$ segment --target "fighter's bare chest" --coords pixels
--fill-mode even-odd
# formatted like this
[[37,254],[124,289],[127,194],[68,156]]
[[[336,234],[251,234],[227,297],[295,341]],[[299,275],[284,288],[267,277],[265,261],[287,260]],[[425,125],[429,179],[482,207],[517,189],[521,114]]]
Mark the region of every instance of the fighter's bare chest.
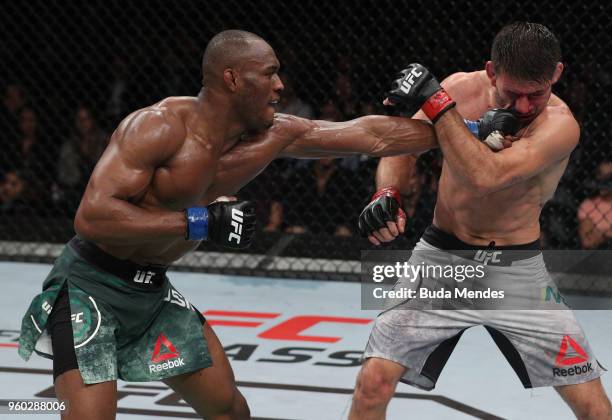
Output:
[[225,152],[212,150],[177,154],[166,167],[160,167],[156,171],[152,186],[155,192],[155,196],[161,201],[174,207],[184,208],[195,204],[206,205],[220,196],[236,194],[238,190],[264,170],[283,148],[283,144],[270,138],[239,144]]

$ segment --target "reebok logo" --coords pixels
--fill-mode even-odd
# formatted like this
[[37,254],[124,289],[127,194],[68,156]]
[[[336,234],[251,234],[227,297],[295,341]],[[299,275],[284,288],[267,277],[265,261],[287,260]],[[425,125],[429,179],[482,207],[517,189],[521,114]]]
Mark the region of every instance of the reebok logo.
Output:
[[170,361],[159,364],[153,365],[155,364],[149,364],[149,369],[150,373],[154,373],[159,372],[177,367],[184,366],[184,359],[182,358],[178,358],[178,359],[174,361]]
[[[149,369],[150,373],[159,372],[177,367],[184,366],[184,359],[179,357],[179,353],[174,346],[163,333],[158,336],[151,359],[151,362],[158,364],[149,364]],[[167,350],[167,352],[162,353],[162,344]],[[178,359],[176,360],[168,360],[170,359]],[[163,362],[165,363],[158,363]]]
[[585,365],[581,366],[576,366],[566,369],[557,368],[553,368],[553,376],[561,376],[565,377],[567,376],[582,375],[587,373],[593,371],[591,362],[590,362]]
[[[152,362],[159,362],[170,359],[177,358],[179,354],[173,344],[172,344],[163,333],[158,336],[151,359]],[[169,352],[162,354],[161,352],[161,348],[162,344]]]
[[[562,340],[559,351],[556,357],[555,364],[558,366],[567,366],[574,365],[588,361],[588,356],[582,347],[574,340],[568,335],[565,335]],[[569,346],[573,349],[576,355],[572,356],[567,355]]]
[[501,258],[502,251],[496,251],[492,252],[488,251],[480,250],[475,253],[474,260],[480,262],[484,265],[486,265],[490,262],[495,263],[500,263],[501,261],[500,256]]
[[[570,368],[553,368],[553,375],[566,377],[567,376],[582,375],[587,373],[593,371],[592,363],[588,362],[588,355],[580,345],[568,335],[565,335],[562,340],[560,348],[555,360],[555,365],[560,366],[571,366],[586,362],[588,363],[581,366],[574,366]],[[567,355],[570,348],[570,346],[573,351],[571,356]]]
[[415,77],[417,78],[421,76],[423,72],[419,72],[415,69],[413,68],[407,77],[404,78],[400,86],[400,90],[405,94],[408,94],[412,86],[414,85],[415,81]]
[[233,231],[229,233],[228,242],[232,242],[233,239],[235,239],[236,244],[240,244],[244,215],[242,211],[232,207],[231,216],[231,220],[232,218],[231,224]]

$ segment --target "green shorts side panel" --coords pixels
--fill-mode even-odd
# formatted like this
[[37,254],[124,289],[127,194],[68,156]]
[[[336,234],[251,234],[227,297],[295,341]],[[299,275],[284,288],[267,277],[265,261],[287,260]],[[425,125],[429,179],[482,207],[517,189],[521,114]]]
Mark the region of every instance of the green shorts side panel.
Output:
[[47,321],[60,290],[67,282],[68,288],[75,352],[80,372],[86,384],[103,382],[120,378],[127,381],[153,381],[208,367],[212,365],[200,318],[195,309],[167,280],[162,286],[145,290],[87,263],[67,245],[43,284],[43,292],[34,298],[23,319],[18,352],[27,361],[45,332]]

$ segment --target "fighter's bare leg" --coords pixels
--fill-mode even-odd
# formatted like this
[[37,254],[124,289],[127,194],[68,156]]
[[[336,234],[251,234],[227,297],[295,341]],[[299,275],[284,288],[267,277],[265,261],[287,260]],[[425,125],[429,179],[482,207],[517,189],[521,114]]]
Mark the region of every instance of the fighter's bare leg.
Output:
[[95,420],[108,420],[115,419],[117,404],[117,392],[116,381],[111,381],[88,385],[84,384],[82,378],[78,369],[71,369],[59,375],[55,381],[55,392],[58,399],[68,401],[68,411],[61,415],[62,420],[78,420],[82,419]]
[[387,406],[394,394],[399,379],[403,376],[407,369],[403,366],[393,361],[373,357],[366,360],[363,365],[358,375],[351,408],[349,415],[350,420],[366,419],[371,420],[384,419]]
[[195,409],[197,413],[207,419],[221,420],[230,419],[250,419],[250,412],[246,400],[236,387],[234,374],[220,342],[211,327],[206,322],[203,327],[203,331],[212,358],[213,366],[194,372],[169,378],[163,381],[181,395],[183,399]]
[[554,387],[563,399],[571,408],[578,419],[583,420],[612,420],[612,406],[604,390],[600,378],[579,384]]

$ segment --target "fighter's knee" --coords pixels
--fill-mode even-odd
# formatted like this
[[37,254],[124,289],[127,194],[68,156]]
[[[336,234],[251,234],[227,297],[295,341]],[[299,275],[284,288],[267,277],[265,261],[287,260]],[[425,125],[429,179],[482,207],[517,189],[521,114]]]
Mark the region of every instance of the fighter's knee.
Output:
[[355,404],[364,407],[372,407],[385,405],[390,401],[393,396],[395,391],[396,381],[390,374],[381,369],[377,369],[371,366],[362,370],[358,376],[354,396],[354,400]]
[[580,420],[612,420],[612,407],[607,399],[605,401],[591,400],[581,405],[575,409],[576,417]]
[[207,395],[206,401],[202,400],[202,405],[205,407],[203,412],[207,414],[206,418],[216,418],[217,416],[221,416],[221,418],[227,418],[226,416],[232,413],[235,404],[237,388],[231,384],[219,383],[217,389],[215,389],[213,393]]
[[214,419],[224,419],[239,420],[250,419],[250,411],[245,398],[235,386],[232,390],[224,390],[224,392],[218,393],[215,397],[215,406],[210,415],[205,418]]
[[237,420],[246,420],[250,419],[250,410],[248,406],[247,402],[243,395],[236,388],[235,396],[232,407],[231,412],[231,418]]

